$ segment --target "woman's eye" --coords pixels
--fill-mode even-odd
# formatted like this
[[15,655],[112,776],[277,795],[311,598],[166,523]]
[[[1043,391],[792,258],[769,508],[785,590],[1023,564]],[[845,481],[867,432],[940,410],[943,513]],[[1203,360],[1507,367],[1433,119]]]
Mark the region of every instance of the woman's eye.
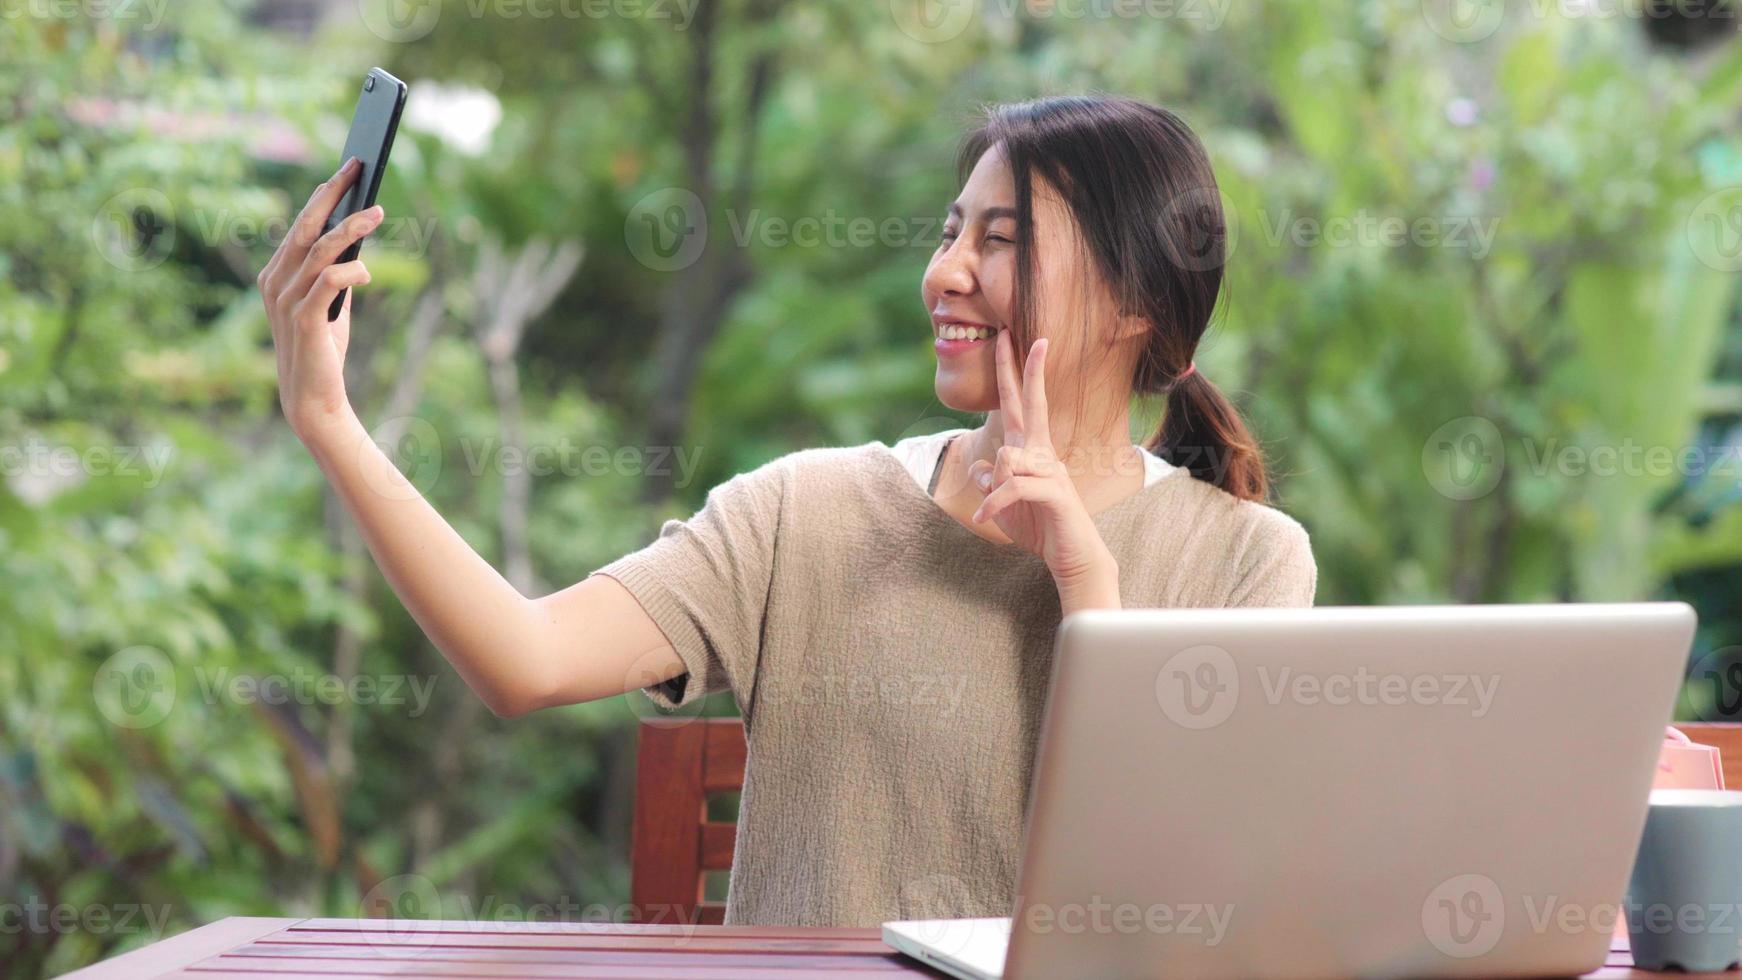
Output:
[[987,236],[988,241],[998,242],[1008,244],[1013,244],[1013,240],[1003,235],[992,234]]

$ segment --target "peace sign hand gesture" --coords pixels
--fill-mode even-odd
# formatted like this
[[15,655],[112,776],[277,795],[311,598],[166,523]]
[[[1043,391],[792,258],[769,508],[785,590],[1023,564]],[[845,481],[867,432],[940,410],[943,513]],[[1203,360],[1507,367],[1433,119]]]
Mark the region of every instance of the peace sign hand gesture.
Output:
[[1004,439],[994,462],[979,460],[969,467],[969,476],[987,495],[971,519],[977,523],[990,519],[1018,546],[1042,558],[1059,585],[1067,614],[1078,598],[1097,608],[1118,608],[1117,567],[1064,465],[1056,455],[1050,435],[1044,377],[1047,338],[1034,341],[1022,377],[1018,378],[1012,341],[1007,330],[1000,329],[995,339],[995,357]]

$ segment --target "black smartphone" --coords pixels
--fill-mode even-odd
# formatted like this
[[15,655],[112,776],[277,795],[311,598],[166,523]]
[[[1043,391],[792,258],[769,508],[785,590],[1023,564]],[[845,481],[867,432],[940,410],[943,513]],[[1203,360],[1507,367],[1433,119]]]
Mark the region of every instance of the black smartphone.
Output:
[[[322,232],[329,231],[349,216],[374,206],[408,91],[406,84],[381,68],[371,68],[364,79],[351,126],[340,161],[341,165],[352,157],[360,158],[361,171],[329,217]],[[329,321],[335,320],[343,306],[346,291],[342,289],[329,307]],[[348,247],[337,260],[337,264],[354,261],[360,253],[360,242]]]

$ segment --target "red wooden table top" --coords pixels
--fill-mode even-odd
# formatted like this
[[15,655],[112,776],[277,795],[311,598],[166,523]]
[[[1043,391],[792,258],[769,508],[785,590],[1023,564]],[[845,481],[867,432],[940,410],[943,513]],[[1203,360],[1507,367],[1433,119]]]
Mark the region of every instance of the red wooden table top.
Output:
[[[821,977],[866,980],[944,976],[901,957],[883,943],[876,928],[759,927],[342,919],[310,919],[233,917],[172,937],[70,974],[64,980],[225,980],[311,980],[344,977],[639,978],[643,980],[760,980],[773,975],[785,980]],[[1633,969],[1626,950],[1616,950],[1594,978],[1666,977]]]

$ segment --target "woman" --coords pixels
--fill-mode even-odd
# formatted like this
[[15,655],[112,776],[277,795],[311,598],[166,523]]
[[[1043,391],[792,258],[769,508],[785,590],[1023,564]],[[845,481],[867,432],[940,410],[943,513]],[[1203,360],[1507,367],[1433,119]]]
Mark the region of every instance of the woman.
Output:
[[[426,633],[491,709],[504,716],[646,688],[655,702],[674,707],[729,686],[745,719],[750,749],[726,922],[872,926],[884,920],[1010,914],[1029,777],[1056,629],[1068,613],[1092,608],[1311,605],[1317,572],[1303,528],[1266,505],[1263,463],[1236,411],[1191,361],[1220,292],[1224,226],[1207,157],[1196,137],[1172,113],[1134,100],[1076,96],[995,108],[965,142],[958,166],[965,178],[920,288],[935,336],[937,397],[952,409],[987,414],[980,426],[896,442],[798,451],[720,484],[690,521],[667,521],[655,541],[555,595],[523,597],[414,493],[380,494],[396,475],[348,405],[342,379],[350,306],[330,325],[324,312],[339,290],[369,281],[362,262],[330,263],[383,219],[376,206],[320,237],[321,224],[352,177],[347,168],[317,190],[259,280],[276,339],[283,411],[358,523],[385,576]],[[1127,407],[1132,393],[1165,393],[1166,416],[1149,449],[1131,444]]]

